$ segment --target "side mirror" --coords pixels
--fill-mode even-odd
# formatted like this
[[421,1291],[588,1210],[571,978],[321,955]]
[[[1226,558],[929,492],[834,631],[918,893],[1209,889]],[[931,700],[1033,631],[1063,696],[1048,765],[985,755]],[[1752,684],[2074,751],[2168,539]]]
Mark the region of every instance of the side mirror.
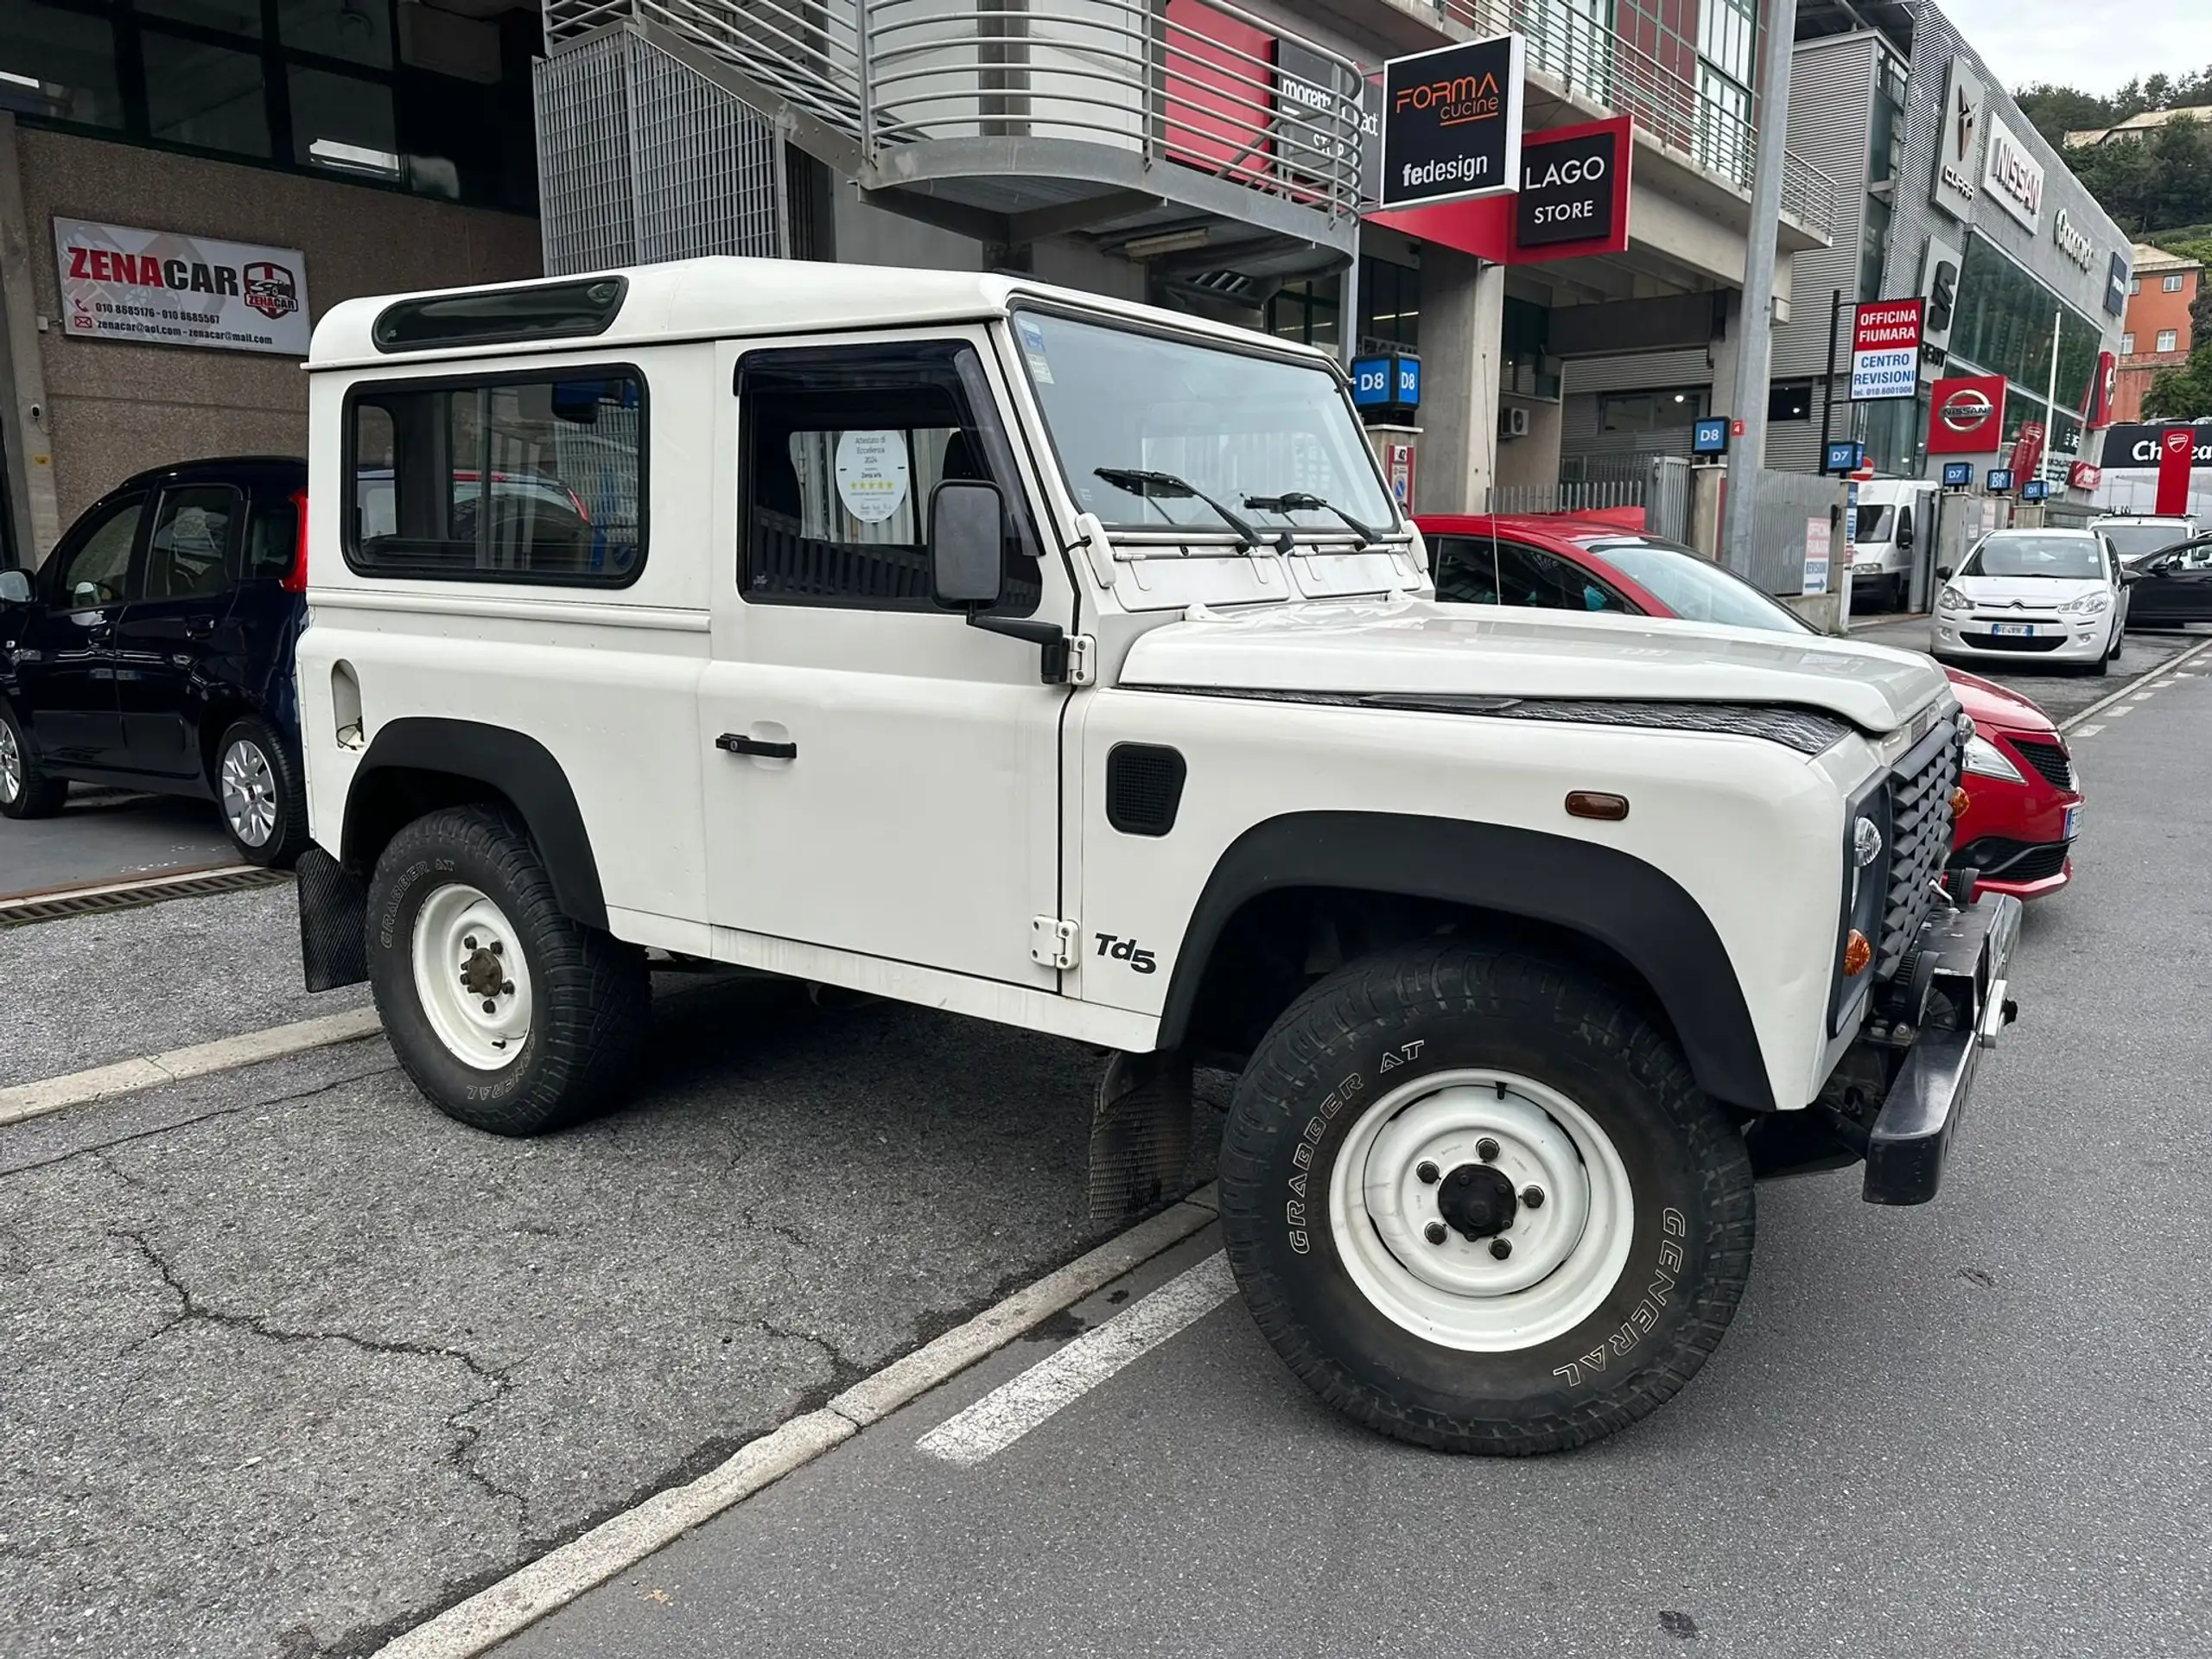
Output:
[[1914,531],[1909,520],[1900,524],[1896,535],[1896,543],[1900,550],[1910,550],[1914,544]]
[[1946,565],[1936,567],[1936,575],[1940,579],[1948,579],[1955,574],[1953,567]]
[[29,574],[22,569],[11,568],[0,571],[0,604],[29,604],[34,601],[34,589]]
[[941,608],[964,610],[988,607],[998,602],[1003,591],[1003,507],[1000,490],[989,482],[948,480],[937,485],[930,501],[929,535],[932,600]]

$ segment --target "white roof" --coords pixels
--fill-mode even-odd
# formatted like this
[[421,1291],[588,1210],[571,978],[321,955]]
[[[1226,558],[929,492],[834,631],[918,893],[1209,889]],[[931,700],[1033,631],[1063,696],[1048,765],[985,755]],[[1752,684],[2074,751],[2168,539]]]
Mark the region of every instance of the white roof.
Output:
[[385,353],[376,348],[371,333],[377,316],[397,299],[527,287],[543,280],[357,298],[327,310],[315,328],[308,366],[312,370],[573,349],[601,351],[619,344],[972,321],[1005,316],[1014,300],[1033,296],[1135,320],[1329,361],[1329,354],[1243,328],[1025,279],[998,276],[856,264],[715,256],[559,278],[582,282],[594,276],[623,275],[630,287],[613,324],[596,336]]

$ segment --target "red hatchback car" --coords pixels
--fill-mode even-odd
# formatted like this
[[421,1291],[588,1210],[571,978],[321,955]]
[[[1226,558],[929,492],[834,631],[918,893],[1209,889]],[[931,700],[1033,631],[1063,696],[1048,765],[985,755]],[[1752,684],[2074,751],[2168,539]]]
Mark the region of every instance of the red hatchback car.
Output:
[[[1417,518],[1429,547],[1440,601],[1671,617],[1780,632],[1812,632],[1788,607],[1696,553],[1621,522],[1630,514],[1421,516]],[[1951,868],[1979,869],[1984,887],[2026,899],[2048,895],[2066,885],[2071,875],[2070,848],[2079,830],[2082,801],[2070,753],[2051,720],[2030,699],[1973,675],[1947,668],[1962,707],[1976,723],[1967,760],[1967,806],[1957,819]]]

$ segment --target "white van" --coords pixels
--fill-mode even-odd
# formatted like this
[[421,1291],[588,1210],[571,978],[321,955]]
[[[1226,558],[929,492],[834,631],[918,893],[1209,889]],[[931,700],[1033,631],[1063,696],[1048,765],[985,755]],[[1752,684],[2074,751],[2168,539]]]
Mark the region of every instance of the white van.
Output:
[[1902,608],[1909,597],[1913,559],[1933,530],[1937,486],[1929,482],[1898,480],[1877,480],[1859,484],[1852,563],[1852,607],[1857,613]]
[[2148,556],[2192,540],[2198,532],[2197,520],[2191,515],[2107,514],[2091,519],[2088,528],[2107,538],[2124,568],[2133,569]]

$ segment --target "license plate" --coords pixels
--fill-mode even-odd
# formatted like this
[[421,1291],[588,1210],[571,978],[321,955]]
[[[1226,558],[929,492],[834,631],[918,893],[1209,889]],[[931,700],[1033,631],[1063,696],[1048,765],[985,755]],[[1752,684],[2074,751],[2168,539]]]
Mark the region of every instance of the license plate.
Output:
[[2063,838],[2069,842],[2075,840],[2079,833],[2083,804],[2076,804],[2066,808],[2063,834]]
[[2021,623],[1998,623],[1993,625],[1993,632],[1998,636],[2005,637],[2034,638],[2038,631],[2036,625]]

